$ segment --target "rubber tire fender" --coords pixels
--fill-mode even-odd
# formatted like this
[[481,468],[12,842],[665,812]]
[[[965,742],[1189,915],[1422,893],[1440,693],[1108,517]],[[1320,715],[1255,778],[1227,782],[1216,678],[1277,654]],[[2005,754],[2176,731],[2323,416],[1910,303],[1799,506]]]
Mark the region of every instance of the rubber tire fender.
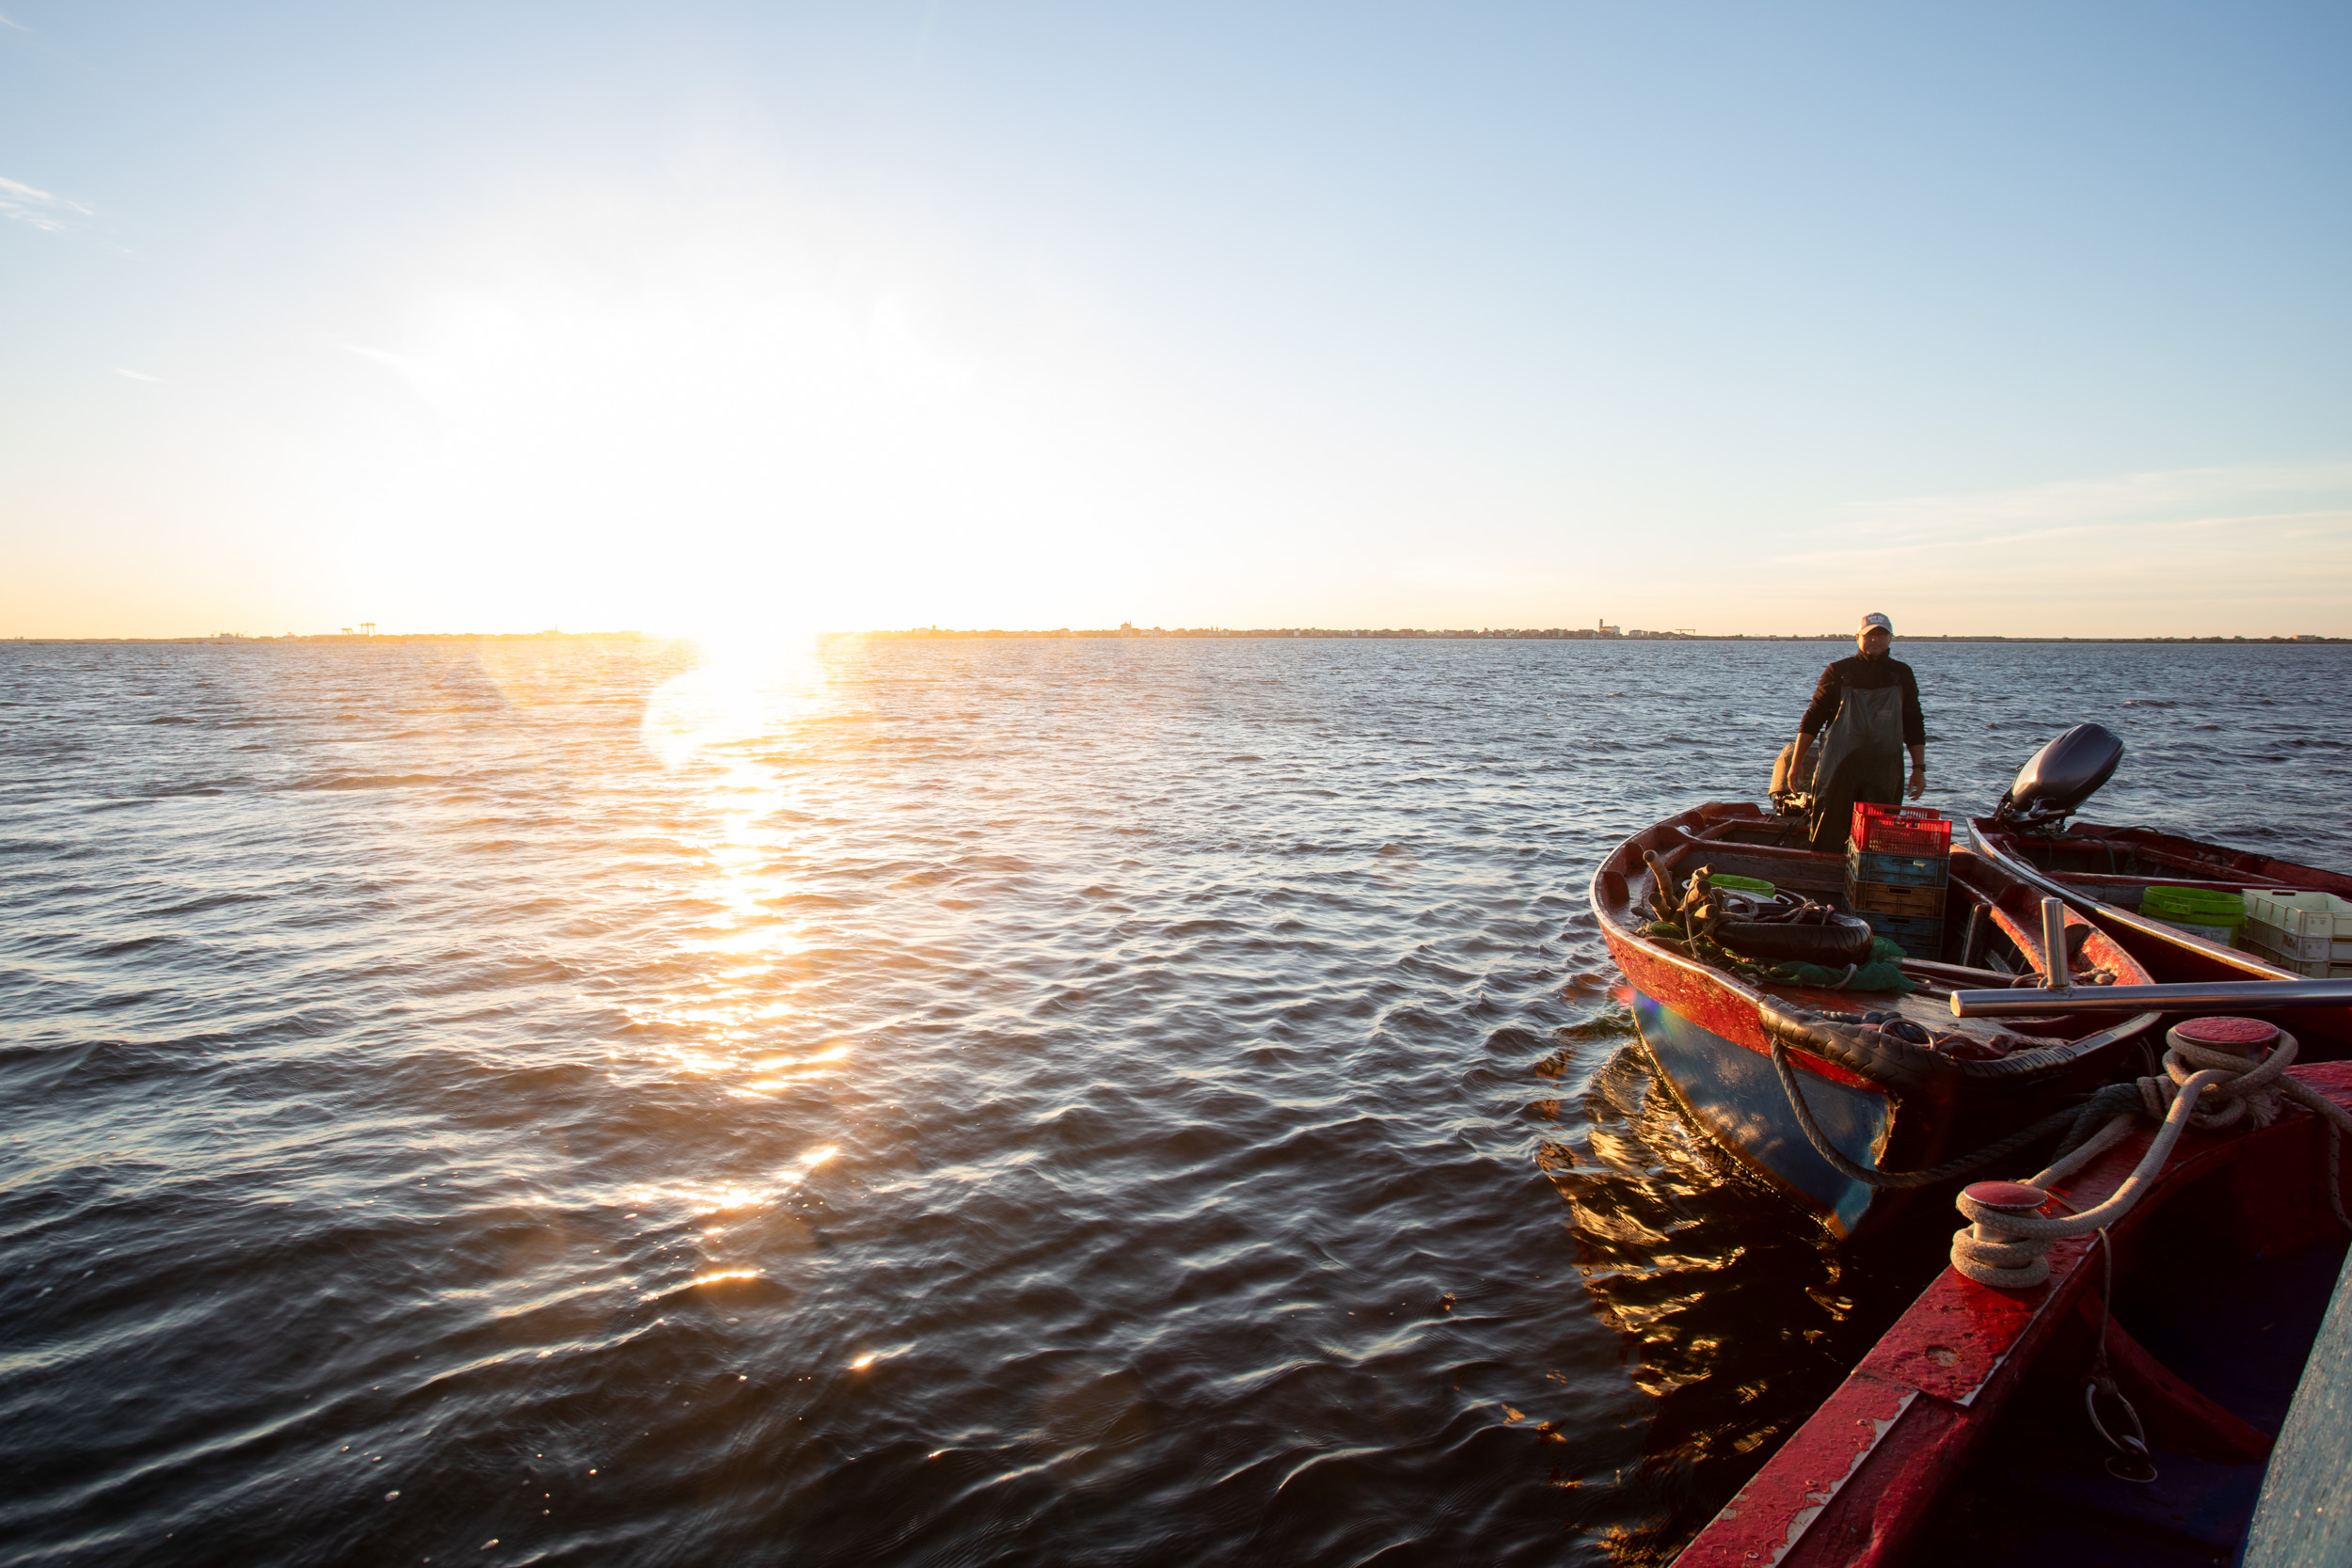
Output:
[[1866,921],[1842,913],[1822,926],[1725,920],[1714,923],[1708,935],[1721,946],[1740,957],[1766,963],[1804,962],[1834,968],[1868,961],[1877,934]]

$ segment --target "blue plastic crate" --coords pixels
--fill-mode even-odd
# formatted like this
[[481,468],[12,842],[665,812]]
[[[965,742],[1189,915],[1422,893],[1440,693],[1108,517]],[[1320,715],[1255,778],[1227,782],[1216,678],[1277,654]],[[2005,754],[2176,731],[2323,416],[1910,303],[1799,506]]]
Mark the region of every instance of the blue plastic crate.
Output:
[[1948,857],[1903,855],[1862,850],[1850,847],[1847,852],[1848,876],[1851,881],[1939,889],[1948,883]]
[[1876,911],[1855,911],[1855,914],[1867,922],[1875,932],[1895,941],[1909,957],[1932,960],[1940,957],[1943,947],[1945,921],[1938,918],[1884,914]]

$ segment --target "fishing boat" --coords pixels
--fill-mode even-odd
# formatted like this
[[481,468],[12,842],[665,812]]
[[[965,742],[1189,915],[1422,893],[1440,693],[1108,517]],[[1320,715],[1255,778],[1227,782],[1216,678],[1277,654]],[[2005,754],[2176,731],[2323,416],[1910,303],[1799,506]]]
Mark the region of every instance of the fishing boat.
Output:
[[[2031,1187],[1994,1181],[1968,1188],[1973,1237],[1989,1218],[2067,1209],[2045,1226],[2077,1232],[2048,1242],[2038,1284],[1987,1284],[1963,1272],[1963,1248],[1837,1388],[1675,1560],[1677,1568],[1941,1568],[1945,1565],[2246,1564],[2249,1568],[2352,1561],[2352,1487],[2343,1459],[2352,1436],[2352,1273],[2346,1272],[2345,1171],[2328,1132],[2352,1107],[2352,1063],[2296,1064],[2284,1077],[2307,1098],[2279,1106],[2267,1125],[2202,1131],[2138,1126],[2076,1169]],[[2207,1020],[2244,1038],[2243,1020]]]
[[1612,955],[1629,982],[1629,1000],[1646,1051],[1692,1119],[1738,1162],[1846,1238],[1889,1227],[1920,1195],[1955,1184],[1973,1160],[2048,1121],[2061,1104],[2138,1061],[2137,1038],[2158,1016],[2074,1010],[2063,1001],[1999,1021],[1953,1018],[1946,1006],[1956,986],[2148,985],[2147,969],[2096,923],[2059,909],[2003,863],[1967,853],[1952,855],[1941,910],[1946,950],[1901,960],[1902,991],[1772,979],[1770,965],[1732,964],[1660,916],[1723,879],[1743,879],[1833,911],[1845,911],[1846,859],[1809,848],[1803,819],[1747,803],[1708,803],[1668,818],[1627,839],[1594,874],[1589,899]]
[[[2056,737],[2026,764],[1994,813],[1967,822],[1968,841],[1973,851],[2043,894],[2065,898],[2106,930],[2162,984],[2185,984],[2282,980],[2311,974],[2316,964],[2292,970],[2283,958],[2184,927],[2195,923],[2145,912],[2167,895],[2240,899],[2247,894],[2323,894],[2352,901],[2352,876],[2143,826],[2110,826],[2069,819],[2112,775],[2125,753],[2122,740],[2099,725],[2084,723]],[[2352,1008],[2274,1018],[2297,1031],[2307,1050],[2323,1044],[2338,1054],[2352,1051]]]

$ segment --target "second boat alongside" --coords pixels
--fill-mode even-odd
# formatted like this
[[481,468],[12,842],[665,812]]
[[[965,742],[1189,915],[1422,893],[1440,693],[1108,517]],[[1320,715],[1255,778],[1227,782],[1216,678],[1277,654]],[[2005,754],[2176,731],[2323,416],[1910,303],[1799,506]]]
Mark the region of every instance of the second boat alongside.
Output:
[[[2044,895],[2062,897],[2100,925],[2162,984],[2208,984],[2298,978],[2279,958],[2208,937],[2142,911],[2153,895],[2221,895],[2235,901],[2248,893],[2324,894],[2352,901],[2352,876],[2150,827],[2116,827],[2068,819],[2114,772],[2123,756],[2122,741],[2101,726],[2085,723],[2056,737],[2026,763],[1994,813],[1967,823],[1969,845],[1977,855]],[[2263,1017],[2294,1030],[2305,1044],[2306,1055],[2352,1053],[2352,1008],[2328,1008]]]
[[[1947,1268],[1676,1560],[1676,1568],[1942,1568],[1992,1563],[2067,1567],[2342,1563],[2352,1534],[2339,1518],[2346,1422],[2339,1381],[2352,1359],[2352,1275],[2344,1275],[2344,1178],[2325,1118],[2290,1103],[2268,1124],[2185,1132],[2160,1170],[2145,1171],[2155,1132],[2145,1124],[2053,1187],[2059,1208],[2106,1217],[2100,1229],[2053,1243],[2043,1283],[2002,1288]],[[2352,1105],[2352,1064],[2295,1065],[2289,1075],[2343,1117]]]

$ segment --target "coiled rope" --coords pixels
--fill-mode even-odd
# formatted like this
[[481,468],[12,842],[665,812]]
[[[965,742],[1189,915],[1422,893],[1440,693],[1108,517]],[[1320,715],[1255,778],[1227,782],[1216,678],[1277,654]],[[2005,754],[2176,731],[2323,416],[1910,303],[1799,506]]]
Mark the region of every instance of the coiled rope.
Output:
[[[2267,1054],[2257,1061],[2242,1052],[2184,1037],[2183,1025],[2168,1033],[2163,1077],[2141,1077],[2135,1085],[2138,1101],[2026,1183],[1986,1183],[1958,1195],[1957,1207],[1974,1223],[1953,1235],[1952,1267],[1981,1284],[2015,1290],[2038,1285],[2049,1277],[2047,1252],[2055,1241],[2104,1229],[2130,1211],[2152,1184],[2185,1131],[2216,1131],[2246,1123],[2258,1129],[2275,1120],[2288,1099],[2322,1117],[2327,1133],[2327,1189],[2332,1213],[2350,1230],[2339,1184],[2342,1134],[2352,1130],[2352,1113],[2309,1085],[2284,1076],[2298,1049],[2294,1037],[2278,1030]],[[2106,1200],[2088,1211],[2058,1216],[2042,1215],[2048,1185],[2079,1169],[2129,1133],[2142,1113],[2161,1119],[2161,1126],[2129,1178]],[[2267,1027],[2246,1022],[2247,1032]],[[2217,1024],[2237,1024],[2244,1021],[2209,1021]]]
[[2073,1106],[2062,1109],[1996,1142],[1931,1168],[1905,1172],[1886,1171],[1858,1164],[1836,1148],[1820,1130],[1804,1097],[1782,1037],[1768,1031],[1770,1056],[1803,1132],[1819,1155],[1842,1176],[1875,1189],[1909,1189],[1948,1180],[1994,1163],[2076,1121],[2079,1112]]

